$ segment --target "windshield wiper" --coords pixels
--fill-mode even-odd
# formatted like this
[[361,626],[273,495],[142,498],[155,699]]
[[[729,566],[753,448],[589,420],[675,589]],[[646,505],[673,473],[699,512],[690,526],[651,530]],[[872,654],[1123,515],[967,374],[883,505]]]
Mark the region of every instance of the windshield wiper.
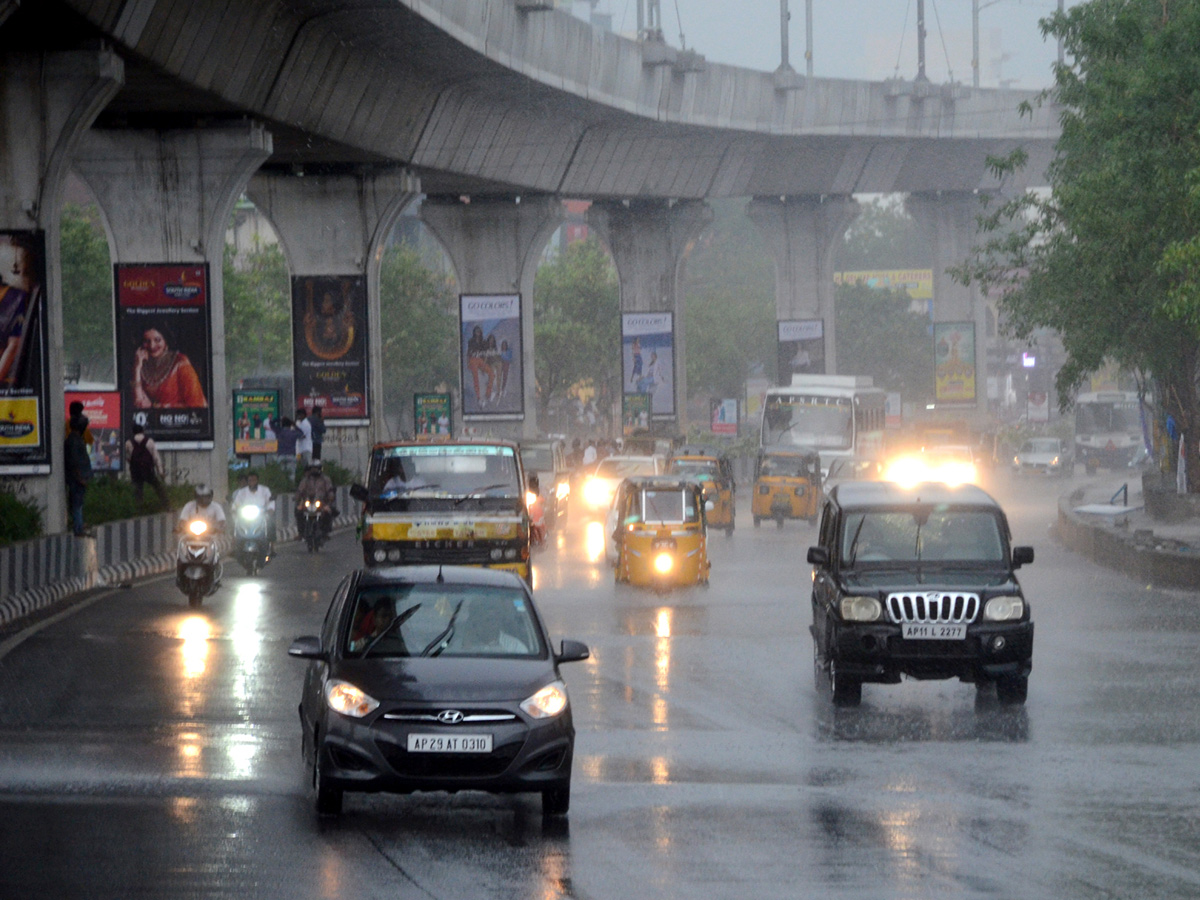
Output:
[[455,505],[458,505],[465,501],[485,492],[502,488],[506,488],[510,486],[509,482],[504,482],[480,487],[472,489],[462,496],[455,500]]
[[851,543],[848,556],[847,567],[852,568],[856,560],[857,546],[860,534],[865,522],[865,515],[863,515],[854,533]]
[[398,616],[378,635],[363,649],[361,656],[364,658],[368,656],[370,652],[383,638],[391,633],[409,619],[420,608],[421,604],[417,603]]
[[432,641],[425,647],[419,655],[423,657],[426,656],[437,656],[445,649],[454,634],[455,622],[464,601],[460,600],[449,620],[445,629]]

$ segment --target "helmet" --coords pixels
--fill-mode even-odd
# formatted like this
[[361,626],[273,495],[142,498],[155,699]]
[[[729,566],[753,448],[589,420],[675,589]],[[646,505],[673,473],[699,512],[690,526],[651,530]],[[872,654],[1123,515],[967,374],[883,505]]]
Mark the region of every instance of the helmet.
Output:
[[212,487],[203,483],[196,486],[194,494],[196,501],[202,505],[206,505],[213,500],[214,493]]

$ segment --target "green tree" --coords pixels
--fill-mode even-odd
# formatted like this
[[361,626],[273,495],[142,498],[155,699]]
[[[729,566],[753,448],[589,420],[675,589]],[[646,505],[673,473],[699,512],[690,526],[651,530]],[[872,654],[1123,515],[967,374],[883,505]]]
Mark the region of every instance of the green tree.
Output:
[[[1062,131],[1049,172],[1049,194],[1026,194],[1002,205],[981,220],[983,242],[956,274],[965,281],[977,279],[1000,293],[1009,333],[1024,340],[1042,325],[1060,333],[1068,359],[1056,378],[1060,407],[1067,409],[1078,386],[1107,360],[1154,377],[1156,400],[1188,436],[1189,490],[1200,488],[1200,457],[1196,451],[1200,425],[1196,380],[1200,349],[1200,282],[1189,258],[1200,234],[1200,215],[1193,190],[1200,153],[1200,71],[1195,48],[1200,45],[1200,4],[1170,0],[1093,0],[1042,21],[1043,32],[1061,39],[1069,63],[1056,68],[1056,84],[1047,95],[1062,106]],[[1023,153],[993,163],[1001,175],[1025,164]]]
[[225,314],[226,372],[229,385],[236,385],[241,378],[290,372],[292,343],[290,281],[286,259],[278,244],[257,244],[240,258],[232,245],[225,245],[223,274]]
[[114,351],[113,274],[108,244],[94,206],[67,204],[62,213],[60,239],[63,307],[64,357],[67,364],[79,363],[81,381],[113,382],[114,377]]
[[838,271],[850,271],[928,267],[931,250],[916,224],[905,211],[898,195],[888,195],[860,203],[859,213],[847,230],[844,242],[838,254]]
[[452,386],[458,382],[458,335],[455,285],[453,280],[428,267],[417,250],[404,242],[388,247],[382,261],[380,293],[385,408],[410,430],[412,418],[412,394],[419,392],[431,392],[440,385]]
[[743,396],[745,380],[753,371],[763,371],[768,378],[774,378],[777,346],[774,266],[754,225],[745,214],[745,201],[713,201],[714,221],[697,242],[687,263],[687,293],[685,321],[688,392],[695,398]]
[[901,393],[905,400],[923,404],[933,398],[934,365],[928,315],[912,311],[912,304],[907,292],[900,290],[881,290],[858,284],[843,284],[836,289],[836,334],[838,369],[843,372],[872,376],[877,386]]
[[583,384],[595,389],[597,407],[608,410],[619,394],[621,349],[620,337],[619,286],[613,262],[597,239],[590,238],[573,244],[539,267],[535,277],[534,296],[535,370],[540,421],[548,423],[551,404],[564,402],[571,387]]

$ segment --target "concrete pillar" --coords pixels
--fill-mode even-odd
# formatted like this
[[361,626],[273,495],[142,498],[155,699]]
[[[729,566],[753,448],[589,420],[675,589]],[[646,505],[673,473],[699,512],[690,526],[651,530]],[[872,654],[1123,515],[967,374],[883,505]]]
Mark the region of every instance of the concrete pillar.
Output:
[[692,244],[712,221],[712,209],[700,201],[639,200],[627,202],[597,202],[587,212],[588,225],[595,229],[608,247],[617,268],[622,313],[674,311],[674,371],[676,427],[680,433],[687,430],[686,332],[684,325],[686,294],[684,288],[686,258]]
[[[468,199],[427,196],[420,207],[420,218],[439,241],[449,256],[456,272],[460,292],[467,294],[520,294],[522,303],[522,358],[524,421],[518,425],[498,421],[490,424],[487,430],[497,435],[514,439],[536,437],[538,433],[536,387],[534,373],[534,334],[533,289],[538,261],[547,242],[563,219],[562,203],[558,198],[546,196],[498,197],[472,196]],[[455,412],[456,419],[462,414],[460,402]]]
[[36,501],[43,511],[43,527],[47,533],[61,532],[66,524],[62,448],[65,432],[63,409],[63,348],[60,234],[61,194],[76,146],[98,114],[118,91],[124,79],[123,62],[111,52],[6,53],[0,72],[0,230],[39,230],[45,233],[47,357],[49,407],[44,418],[47,427],[50,474],[20,476],[16,489]]
[[851,196],[814,196],[756,197],[748,203],[747,214],[761,234],[775,263],[777,320],[806,319],[822,319],[824,327],[826,374],[837,374],[834,258],[847,229],[859,212],[859,205]]
[[982,211],[980,196],[971,192],[938,192],[925,194],[910,194],[906,200],[906,209],[924,233],[931,247],[933,286],[933,322],[974,322],[976,379],[976,398],[973,408],[982,416],[988,411],[987,386],[987,308],[976,281],[967,287],[953,279],[946,269],[966,262],[976,238],[976,219]]
[[366,427],[340,426],[336,419],[328,419],[323,459],[333,459],[348,468],[365,473],[371,444],[392,438],[385,421],[379,286],[382,257],[398,215],[420,194],[419,180],[406,170],[372,174],[344,175],[294,175],[260,172],[252,177],[246,193],[273,223],[288,260],[291,276],[365,276],[368,308],[368,404],[370,425]]
[[[213,397],[209,398],[214,430],[214,449],[169,452],[164,460],[170,478],[211,484],[218,499],[226,495],[228,454],[232,443],[231,398],[225,371],[223,287],[223,261],[225,234],[234,206],[252,174],[272,153],[271,135],[259,124],[248,123],[201,130],[143,131],[93,131],[87,135],[74,159],[76,172],[87,183],[103,213],[112,240],[114,263],[209,263]],[[118,380],[129,374],[118,372]]]

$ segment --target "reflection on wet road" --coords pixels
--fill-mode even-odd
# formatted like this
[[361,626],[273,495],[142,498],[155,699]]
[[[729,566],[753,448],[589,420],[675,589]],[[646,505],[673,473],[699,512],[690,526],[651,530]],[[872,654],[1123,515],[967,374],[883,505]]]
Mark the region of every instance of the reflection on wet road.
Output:
[[348,795],[342,821],[317,823],[301,767],[296,708],[303,668],[285,655],[292,637],[317,632],[335,583],[358,559],[351,535],[340,535],[315,558],[288,548],[256,579],[229,568],[222,590],[193,611],[164,579],[109,594],[34,632],[0,659],[0,897],[246,897],[621,898],[1194,897],[1200,895],[1196,771],[1200,750],[1200,611],[1195,593],[1150,591],[1064,552],[1049,537],[1058,486],[1002,480],[994,488],[1011,515],[1016,541],[1037,546],[1037,562],[1021,572],[1038,627],[1028,706],[1011,710],[955,681],[866,686],[860,710],[836,710],[814,680],[809,624],[810,573],[802,559],[815,531],[802,523],[714,536],[712,586],[658,595],[615,584],[603,554],[603,532],[576,527],[555,534],[535,560],[536,594],[552,634],[588,642],[593,658],[565,670],[578,729],[570,825],[543,826],[538,798],[476,794]]

